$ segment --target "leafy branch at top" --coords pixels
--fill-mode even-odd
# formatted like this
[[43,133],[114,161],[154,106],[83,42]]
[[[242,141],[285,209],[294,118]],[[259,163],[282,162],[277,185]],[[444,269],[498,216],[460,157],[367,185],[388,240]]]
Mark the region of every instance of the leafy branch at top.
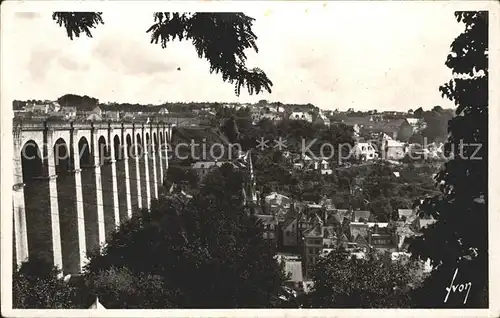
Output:
[[[234,84],[236,96],[240,94],[242,87],[247,87],[249,94],[258,94],[264,91],[271,92],[272,83],[263,70],[256,68],[248,69],[246,65],[247,57],[245,53],[245,49],[252,49],[258,53],[258,48],[256,43],[257,37],[252,30],[254,19],[241,13],[180,13],[158,12],[154,14],[154,23],[146,32],[151,34],[151,43],[156,44],[160,43],[162,48],[166,48],[168,42],[175,40],[190,40],[195,48],[199,58],[205,58],[210,64],[210,73],[220,73],[224,81]],[[65,27],[69,38],[78,37],[83,31],[89,37],[93,37],[90,29],[104,23],[102,13],[88,12],[54,12],[53,19],[60,25]]]
[[89,37],[93,37],[90,29],[95,27],[100,24],[104,24],[101,12],[53,12],[52,19],[60,26],[64,26],[67,32],[68,37],[73,40],[74,36],[78,38],[83,31]]

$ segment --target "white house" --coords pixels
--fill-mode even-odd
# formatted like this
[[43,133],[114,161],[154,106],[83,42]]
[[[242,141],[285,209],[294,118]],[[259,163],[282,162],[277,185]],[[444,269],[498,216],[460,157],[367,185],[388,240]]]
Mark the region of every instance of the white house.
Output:
[[250,110],[251,117],[253,122],[255,123],[259,122],[264,114],[264,110],[259,107],[252,107]]
[[276,192],[272,192],[264,198],[264,202],[265,200],[266,204],[273,205],[279,205],[288,206],[291,204],[291,200],[289,197],[279,194]]
[[158,113],[160,115],[165,115],[169,114],[169,112],[167,108],[161,108]]
[[382,141],[382,148],[384,152],[385,156],[385,159],[394,160],[398,160],[404,158],[405,154],[405,147],[404,143],[391,139],[385,139],[383,140]]
[[372,160],[378,158],[378,154],[377,154],[375,149],[372,145],[371,143],[363,142],[359,142],[354,145],[354,147],[351,152],[351,156],[354,156],[355,159],[368,160]]
[[60,109],[60,113],[61,111],[64,115],[66,119],[72,119],[76,117],[77,112],[77,108],[73,106],[65,106]]
[[281,120],[281,115],[278,113],[274,112],[270,112],[270,113],[261,114],[260,119],[264,119],[264,118],[268,119],[272,121],[277,121]]
[[305,112],[292,112],[289,117],[289,119],[296,120],[303,120],[308,122],[312,122],[312,117],[309,113]]

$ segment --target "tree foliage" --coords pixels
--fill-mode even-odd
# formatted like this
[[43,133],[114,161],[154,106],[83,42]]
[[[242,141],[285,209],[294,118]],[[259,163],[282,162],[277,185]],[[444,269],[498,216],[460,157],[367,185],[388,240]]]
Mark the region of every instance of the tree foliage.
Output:
[[[191,41],[199,57],[207,60],[210,65],[210,73],[221,73],[223,80],[234,85],[236,95],[240,95],[241,87],[247,87],[249,94],[258,94],[264,91],[271,92],[272,83],[263,70],[256,68],[248,69],[246,65],[247,58],[245,50],[251,49],[258,53],[258,48],[256,43],[257,37],[252,30],[254,19],[242,13],[184,13],[156,12],[153,16],[153,25],[146,31],[151,37],[151,43],[159,44],[165,49],[168,43],[175,40],[184,41]],[[79,37],[81,33],[85,33],[88,37],[92,37],[91,29],[105,23],[101,12],[54,12],[53,18],[59,26],[63,26],[66,30],[69,38],[73,40],[74,36]]]
[[[270,245],[263,237],[263,226],[254,216],[249,215],[242,204],[241,189],[243,177],[228,164],[206,175],[199,192],[190,200],[175,197],[165,198],[152,204],[151,211],[135,216],[123,225],[110,239],[103,253],[92,257],[88,266],[86,275],[103,305],[113,308],[253,308],[272,307],[277,304],[280,288],[285,278],[281,268],[274,258],[274,253]],[[147,299],[144,303],[132,299],[136,294],[138,299]]]
[[80,303],[76,299],[77,289],[67,283],[60,277],[61,271],[44,260],[38,259],[33,257],[28,261],[23,263],[13,274],[13,288],[12,292],[13,304],[13,308],[20,309],[49,309],[78,308]]
[[[487,220],[488,192],[488,166],[487,162],[488,144],[488,11],[456,12],[457,21],[465,24],[465,30],[453,42],[446,64],[453,72],[453,79],[439,88],[442,94],[457,104],[456,115],[450,122],[449,127],[450,136],[445,146],[445,156],[454,155],[435,178],[443,194],[426,199],[421,207],[422,214],[431,215],[438,220],[434,225],[425,230],[423,236],[412,243],[411,248],[413,255],[426,259],[430,258],[435,270],[422,291],[421,306],[470,307],[488,307],[488,224]],[[449,286],[454,273],[458,267],[459,272],[455,283],[472,283],[472,287],[467,303],[464,304],[464,294],[457,293],[444,304],[446,293],[445,286]],[[478,153],[474,145],[480,145]]]
[[359,259],[350,256],[345,250],[337,249],[318,262],[313,271],[314,288],[311,294],[304,298],[305,307],[318,308],[404,308],[410,306],[411,300],[408,291],[418,285],[423,278],[419,263],[403,260],[393,263],[386,260],[382,255],[368,254],[366,259]]

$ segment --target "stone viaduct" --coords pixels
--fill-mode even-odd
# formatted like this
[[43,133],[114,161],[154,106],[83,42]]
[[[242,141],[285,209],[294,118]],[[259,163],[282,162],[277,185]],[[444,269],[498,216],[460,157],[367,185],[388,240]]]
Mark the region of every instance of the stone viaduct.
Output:
[[14,162],[13,210],[14,216],[14,257],[18,265],[30,257],[45,258],[63,270],[64,274],[78,273],[85,264],[89,251],[103,246],[107,238],[124,220],[128,219],[141,208],[149,208],[152,199],[158,197],[168,166],[167,150],[174,124],[159,121],[154,123],[96,122],[13,121]]

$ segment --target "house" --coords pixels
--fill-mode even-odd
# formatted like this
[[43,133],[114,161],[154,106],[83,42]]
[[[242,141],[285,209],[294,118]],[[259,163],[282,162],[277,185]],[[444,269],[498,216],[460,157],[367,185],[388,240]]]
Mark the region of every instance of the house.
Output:
[[420,131],[425,128],[425,124],[423,120],[422,119],[414,118],[406,118],[400,125],[397,136],[397,139],[403,141],[408,141],[408,139],[416,133]]
[[271,106],[269,107],[271,111],[279,113],[283,113],[285,112],[285,108],[282,106]]
[[49,105],[49,109],[53,112],[59,112],[61,108],[61,105],[56,101],[52,102],[50,102]]
[[308,217],[312,217],[316,215],[322,215],[323,213],[323,207],[321,204],[311,203],[306,203],[306,205],[304,211],[304,215],[305,213]]
[[135,115],[133,113],[129,112],[125,112],[122,117],[122,120],[127,121],[133,121],[135,119]]
[[90,113],[86,118],[87,121],[102,121],[102,117],[98,114],[94,113]]
[[350,227],[351,236],[354,243],[361,247],[366,251],[373,249],[380,250],[387,250],[392,251],[398,249],[398,237],[395,230],[390,227],[388,223],[377,223],[369,222],[365,223],[351,222]]
[[106,119],[114,120],[115,121],[120,120],[120,112],[118,111],[105,111],[104,114]]
[[282,232],[283,246],[289,247],[293,247],[298,245],[298,228],[297,223],[298,225],[298,219],[296,218],[289,218],[284,221],[281,228]]
[[314,122],[315,125],[320,125],[330,127],[330,123],[331,125],[329,118],[325,116],[321,111],[317,116]]
[[258,107],[254,107],[250,108],[250,113],[252,121],[255,123],[259,122],[264,114],[264,110],[262,108]]
[[429,152],[429,157],[432,158],[439,158],[443,155],[444,151],[444,145],[442,142],[440,143],[433,142],[426,147]]
[[306,112],[292,112],[289,117],[289,119],[294,120],[303,120],[312,123],[312,115]]
[[63,106],[65,107],[61,107],[60,112],[65,115],[63,116],[67,119],[73,119],[76,117],[77,113],[77,108],[73,106]]
[[99,115],[101,118],[103,114],[102,115],[102,111],[100,107],[98,106],[96,106],[96,107],[92,109],[91,113],[93,113]]
[[269,213],[275,216],[280,219],[284,219],[289,209],[290,209],[292,200],[289,198],[276,192],[272,192],[272,193],[264,198],[264,209]]
[[276,192],[272,192],[264,198],[265,204],[269,205],[269,206],[273,205],[277,205],[287,207],[289,208],[292,201],[289,197],[279,194]]
[[302,262],[299,260],[285,260],[285,274],[290,274],[290,276],[287,281],[292,283],[295,285],[292,287],[298,287],[297,285],[303,282],[303,277]]
[[319,159],[309,160],[304,160],[305,164],[302,166],[304,167],[308,170],[318,171],[323,175],[330,175],[334,172],[331,168],[329,163],[324,159],[320,159],[318,158]]
[[87,309],[100,310],[106,310],[106,309],[100,302],[97,296],[95,302]]
[[413,230],[418,233],[420,233],[422,229],[426,228],[431,225],[435,223],[437,220],[431,217],[428,218],[416,217],[412,223],[411,226],[412,230]]
[[337,210],[336,209],[332,199],[324,198],[318,203],[321,205],[322,205],[324,210],[330,215],[334,213],[336,213]]
[[169,113],[168,109],[164,107],[163,107],[158,111],[158,115],[168,115]]
[[28,104],[25,109],[27,110],[25,111],[36,113],[41,113],[46,114],[50,111],[49,104]]
[[276,217],[272,215],[265,215],[259,214],[255,216],[257,217],[257,219],[261,221],[264,228],[263,237],[264,239],[269,240],[273,242],[273,245],[276,245],[277,239],[276,230],[277,232],[277,222],[278,224]]
[[355,157],[354,158],[354,159],[366,161],[367,160],[372,160],[378,158],[378,154],[377,154],[375,149],[371,143],[363,142],[357,142],[351,151],[351,156]]
[[352,211],[351,216],[351,222],[369,222],[371,218],[371,213],[370,211],[362,210],[355,210],[357,211]]
[[382,148],[383,150],[382,154],[384,155],[384,159],[395,160],[399,160],[404,158],[405,154],[405,144],[402,143],[398,141],[390,139],[383,139],[382,142]]
[[260,120],[265,119],[267,119],[273,121],[280,121],[282,119],[281,114],[274,112],[268,112],[270,113],[265,113],[260,116]]
[[404,221],[408,220],[414,216],[415,212],[413,209],[398,209],[398,216],[400,221]]
[[356,243],[356,247],[360,249],[365,252],[368,252],[371,248],[370,244],[369,244],[367,239],[369,234],[363,235],[361,233],[357,233],[353,240],[354,243]]
[[234,166],[234,168],[238,168],[237,167],[234,163],[230,162],[223,161],[217,162],[219,161],[199,161],[192,164],[191,168],[195,170],[200,178],[204,177],[205,175],[213,169],[220,167],[226,163],[230,164]]
[[317,224],[309,229],[303,232],[303,253],[304,257],[303,258],[304,270],[306,278],[311,277],[311,271],[312,267],[316,264],[320,256],[321,252],[323,248],[323,228],[321,224]]
[[364,125],[355,124],[351,127],[353,127],[353,138],[354,136],[356,138],[360,136],[361,130],[363,126]]
[[275,256],[277,260],[280,265],[283,264],[284,266],[285,275],[289,276],[288,280],[285,282],[285,286],[289,287],[295,290],[303,291],[303,275],[302,264],[300,256],[292,254],[284,254],[280,253]]

